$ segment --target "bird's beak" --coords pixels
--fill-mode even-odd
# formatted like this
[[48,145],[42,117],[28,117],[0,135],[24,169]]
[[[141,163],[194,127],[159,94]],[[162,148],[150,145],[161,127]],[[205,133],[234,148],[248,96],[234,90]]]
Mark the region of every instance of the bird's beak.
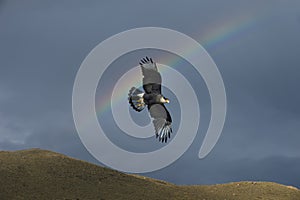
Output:
[[169,98],[168,100],[167,98],[166,103],[170,103]]

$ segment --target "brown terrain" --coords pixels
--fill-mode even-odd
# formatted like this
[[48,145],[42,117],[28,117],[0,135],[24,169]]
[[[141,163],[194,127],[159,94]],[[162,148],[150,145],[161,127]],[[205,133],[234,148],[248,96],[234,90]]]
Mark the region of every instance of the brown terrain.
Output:
[[28,150],[16,151],[11,152],[7,151],[0,151],[0,200],[27,199],[78,199],[86,200],[90,199],[105,200],[111,199],[115,200],[120,199],[128,199],[132,200],[139,199],[149,199],[153,200],[170,199],[189,199],[212,200],[245,200],[249,199],[254,200],[300,200],[300,190],[291,186],[287,186],[269,182],[238,182],[214,185],[204,185],[182,186],[172,184],[167,182],[136,175],[130,175],[96,165],[83,161],[71,158],[64,155],[49,151],[37,149],[32,149]]

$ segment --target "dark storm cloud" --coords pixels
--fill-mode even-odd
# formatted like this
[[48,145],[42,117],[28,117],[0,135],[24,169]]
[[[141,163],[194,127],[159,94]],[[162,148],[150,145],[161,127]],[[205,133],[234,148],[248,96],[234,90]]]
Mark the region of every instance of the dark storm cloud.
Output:
[[132,28],[144,26],[160,26],[174,29],[185,33],[202,42],[203,35],[219,22],[235,19],[247,15],[253,17],[264,15],[263,19],[258,18],[253,28],[228,42],[206,47],[219,68],[224,80],[228,101],[228,114],[223,133],[214,150],[204,160],[197,160],[197,154],[204,135],[199,135],[185,155],[172,165],[160,171],[146,174],[150,176],[184,184],[211,183],[245,180],[266,180],[299,186],[299,181],[294,177],[299,177],[300,135],[300,118],[299,101],[300,59],[298,55],[300,51],[300,25],[299,20],[300,6],[299,1],[264,1],[235,1],[191,1],[187,2],[175,1],[128,1],[124,3],[113,1],[71,1],[4,1],[0,2],[0,149],[6,150],[36,147],[50,149],[83,159],[96,162],[87,152],[77,136],[72,119],[71,100],[73,82],[77,71],[84,58],[97,44],[113,34]]
[[[167,169],[164,169],[159,172],[155,172],[151,175],[158,178],[158,176],[162,179],[183,184],[211,184],[244,181],[270,181],[288,185],[299,186],[300,182],[298,178],[295,174],[299,174],[299,170],[300,164],[299,157],[291,157],[281,156],[271,156],[257,159],[253,158],[243,158],[239,159],[223,158],[224,159],[219,158],[215,159],[211,158],[207,158],[206,161],[201,163],[194,159],[193,165],[190,165],[192,158],[184,159],[180,159],[176,165],[173,165]],[[177,171],[176,177],[174,174],[168,173],[168,170]]]

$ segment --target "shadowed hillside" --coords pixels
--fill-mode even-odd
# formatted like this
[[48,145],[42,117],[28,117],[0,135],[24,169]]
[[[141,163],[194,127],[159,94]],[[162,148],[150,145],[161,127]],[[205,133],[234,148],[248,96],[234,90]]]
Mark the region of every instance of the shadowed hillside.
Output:
[[195,199],[218,200],[223,199],[232,200],[239,199],[243,200],[248,199],[264,199],[277,200],[281,199],[290,200],[300,200],[300,191],[296,188],[268,182],[240,182],[207,186],[179,186],[165,182],[140,176],[130,175],[71,158],[54,152],[35,149],[29,150],[10,152],[4,151],[0,152],[0,200],[21,199],[80,199],[84,200],[89,199],[154,199]]

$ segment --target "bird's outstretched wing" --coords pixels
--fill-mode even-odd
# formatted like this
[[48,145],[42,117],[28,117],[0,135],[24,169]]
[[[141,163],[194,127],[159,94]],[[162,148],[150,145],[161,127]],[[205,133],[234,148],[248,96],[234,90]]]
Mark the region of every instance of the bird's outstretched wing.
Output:
[[141,60],[139,64],[140,64],[142,70],[143,80],[143,85],[144,91],[148,94],[152,93],[161,94],[161,85],[162,81],[160,73],[159,73],[155,62],[153,62],[152,58],[150,58],[146,57]]
[[159,138],[159,141],[166,142],[167,142],[167,139],[170,138],[172,131],[171,123],[172,123],[171,115],[163,104],[153,104],[148,107],[150,114],[153,119],[153,125],[154,123],[156,137]]

